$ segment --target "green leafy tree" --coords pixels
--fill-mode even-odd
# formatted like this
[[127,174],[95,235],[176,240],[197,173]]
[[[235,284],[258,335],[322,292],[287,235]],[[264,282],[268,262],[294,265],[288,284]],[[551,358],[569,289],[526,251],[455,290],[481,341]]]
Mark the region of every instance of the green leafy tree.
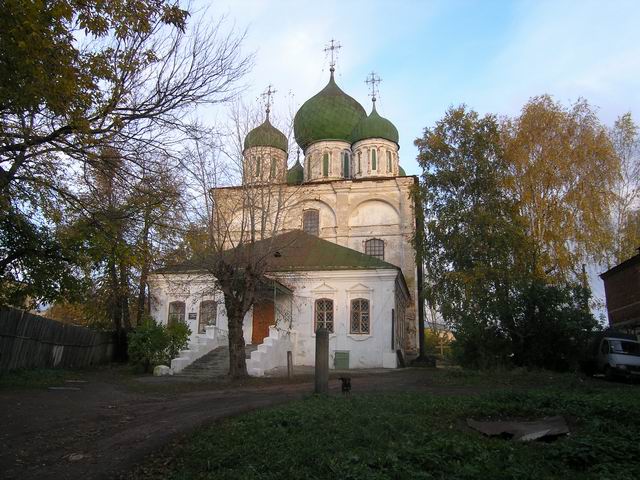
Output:
[[69,208],[67,231],[73,234],[82,244],[84,255],[84,274],[92,286],[84,302],[87,315],[97,321],[105,318],[112,326],[112,330],[117,332],[130,330],[132,326],[138,324],[147,309],[146,280],[149,271],[159,260],[165,250],[171,246],[180,224],[182,193],[179,180],[173,173],[162,170],[158,162],[142,157],[135,165],[125,162],[115,149],[104,149],[100,163],[88,169],[78,183],[82,188],[82,209]]
[[[169,158],[176,154],[184,140],[198,134],[199,128],[189,120],[189,114],[199,105],[225,102],[236,93],[238,81],[250,66],[250,59],[240,53],[241,35],[221,33],[220,23],[207,27],[194,22],[189,13],[172,0],[85,2],[73,0],[8,0],[0,4],[0,228],[0,287],[23,286],[22,295],[42,300],[65,296],[66,277],[73,273],[75,248],[66,249],[59,236],[61,223],[71,206],[75,211],[84,209],[83,197],[72,180],[77,173],[100,166],[102,150],[115,147],[124,163],[137,164],[142,146],[146,155]],[[45,290],[45,274],[60,280]]]
[[438,309],[444,320],[454,327],[457,342],[475,350],[461,353],[463,358],[474,358],[466,362],[483,367],[496,363],[496,355],[503,357],[508,354],[503,325],[513,313],[511,307],[518,282],[522,281],[520,273],[527,268],[519,251],[525,248],[525,240],[515,204],[503,187],[509,181],[509,171],[502,152],[499,124],[494,116],[481,117],[463,106],[450,109],[433,129],[425,129],[424,136],[416,141],[419,151],[418,161],[423,170],[422,185],[425,226],[422,254],[425,262],[427,279],[425,292],[427,301]]
[[455,334],[454,353],[463,365],[479,368],[512,365],[532,366],[561,369],[577,366],[579,345],[596,323],[588,309],[588,290],[571,282],[551,278],[539,270],[537,243],[528,230],[530,219],[524,216],[520,198],[514,194],[514,183],[518,182],[505,151],[500,125],[492,115],[481,116],[463,107],[450,109],[432,129],[425,129],[424,136],[416,141],[419,151],[418,160],[423,170],[421,186],[426,231],[415,238],[425,263],[427,276],[425,296],[432,309],[436,309]]

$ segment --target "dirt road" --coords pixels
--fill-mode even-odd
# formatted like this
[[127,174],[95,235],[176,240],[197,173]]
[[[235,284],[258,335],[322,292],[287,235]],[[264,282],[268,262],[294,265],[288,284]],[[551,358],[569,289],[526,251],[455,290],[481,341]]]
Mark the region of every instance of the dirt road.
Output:
[[[117,478],[128,471],[148,454],[169,442],[178,435],[186,433],[201,425],[229,416],[302,398],[312,393],[312,382],[271,384],[230,388],[212,384],[210,389],[200,383],[194,391],[184,387],[170,392],[144,391],[113,379],[104,380],[99,377],[85,383],[65,384],[64,389],[52,390],[48,388],[0,392],[0,477],[8,479],[106,479]],[[363,392],[403,391],[423,389],[436,393],[471,393],[468,388],[446,388],[429,385],[428,370],[408,369],[389,373],[365,373],[354,376],[353,395]],[[331,380],[331,391],[339,395],[339,380]]]

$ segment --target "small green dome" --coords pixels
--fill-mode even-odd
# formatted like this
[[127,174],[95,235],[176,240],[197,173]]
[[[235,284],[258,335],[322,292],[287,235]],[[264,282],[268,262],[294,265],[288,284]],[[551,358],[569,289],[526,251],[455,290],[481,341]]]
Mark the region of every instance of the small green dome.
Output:
[[304,170],[298,159],[295,164],[288,170],[287,175],[287,184],[292,185],[297,185],[302,183],[304,179]]
[[250,131],[245,138],[244,143],[244,148],[245,150],[252,147],[273,147],[288,152],[288,142],[287,137],[270,123],[268,115],[264,123]]
[[406,172],[405,171],[400,165],[399,167],[399,176],[406,176]]
[[317,94],[305,102],[295,115],[294,122],[294,132],[296,141],[303,150],[312,143],[323,140],[336,140],[349,141],[352,131],[362,118],[366,117],[366,111],[357,101],[342,91],[334,81],[333,71],[327,85]]
[[382,138],[393,142],[397,144],[399,143],[399,136],[398,131],[394,125],[388,120],[380,116],[377,112],[374,104],[371,114],[361,120],[352,132],[351,139],[351,144],[361,140],[373,138]]

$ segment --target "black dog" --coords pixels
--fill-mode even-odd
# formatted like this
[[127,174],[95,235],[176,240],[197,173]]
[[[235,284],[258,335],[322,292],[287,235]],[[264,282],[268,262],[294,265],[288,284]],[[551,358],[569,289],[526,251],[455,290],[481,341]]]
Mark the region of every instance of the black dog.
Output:
[[351,388],[351,378],[349,377],[340,377],[339,380],[341,380],[342,384],[341,390],[343,394],[350,394]]

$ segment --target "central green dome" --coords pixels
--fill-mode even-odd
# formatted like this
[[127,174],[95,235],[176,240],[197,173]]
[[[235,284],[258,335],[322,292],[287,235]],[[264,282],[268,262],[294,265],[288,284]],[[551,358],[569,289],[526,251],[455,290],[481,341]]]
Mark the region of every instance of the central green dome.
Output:
[[302,149],[317,141],[326,140],[339,140],[349,142],[353,130],[362,118],[366,117],[366,111],[357,101],[342,91],[334,81],[333,71],[327,85],[317,94],[305,102],[295,115],[294,122],[294,131],[295,139]]

